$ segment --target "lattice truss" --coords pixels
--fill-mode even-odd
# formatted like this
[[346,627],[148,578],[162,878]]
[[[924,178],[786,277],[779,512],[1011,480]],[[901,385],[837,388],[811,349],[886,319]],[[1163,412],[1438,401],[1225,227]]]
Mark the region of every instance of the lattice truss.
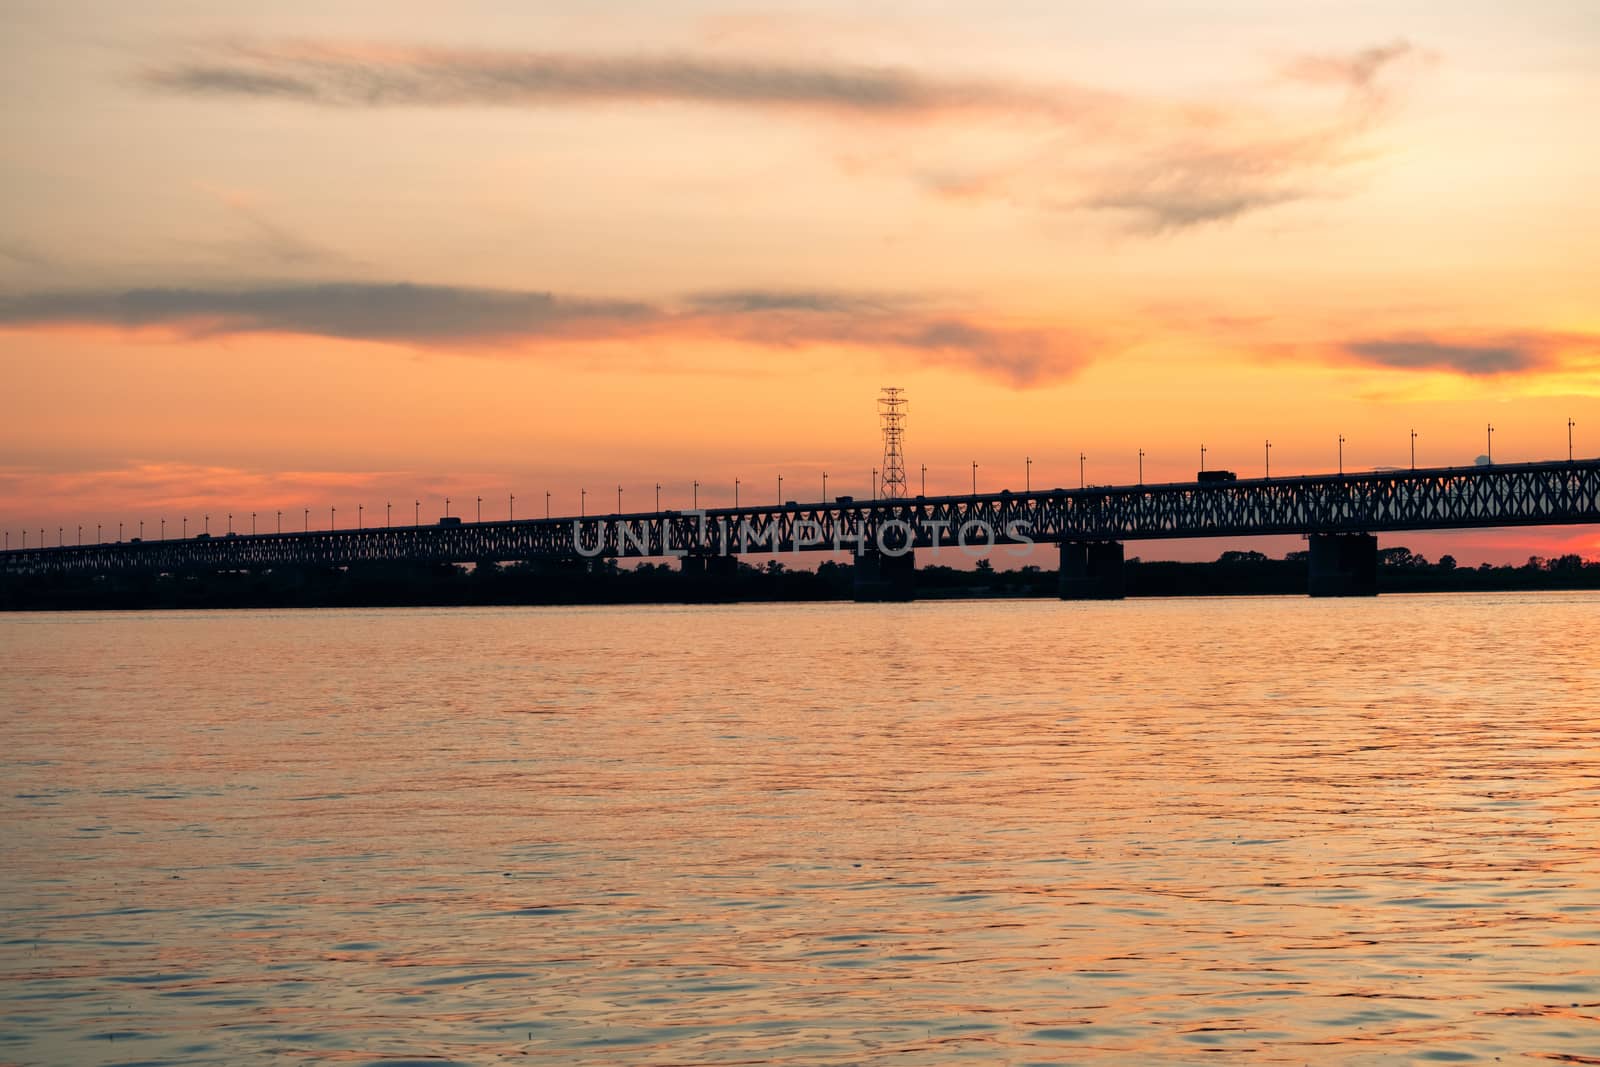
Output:
[[183,539],[16,550],[0,553],[0,570],[6,573],[219,570],[245,570],[297,565],[336,566],[366,561],[475,562],[585,557],[657,557],[680,554],[732,554],[944,546],[1084,540],[1125,540],[1471,528],[1600,523],[1600,460],[1307,477],[915,498],[545,519]]

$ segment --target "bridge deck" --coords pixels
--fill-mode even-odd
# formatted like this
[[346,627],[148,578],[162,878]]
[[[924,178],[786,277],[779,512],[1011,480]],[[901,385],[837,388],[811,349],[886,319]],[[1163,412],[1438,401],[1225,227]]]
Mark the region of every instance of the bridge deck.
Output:
[[490,522],[188,538],[10,550],[0,554],[0,573],[220,570],[299,565],[342,565],[366,561],[463,562],[575,557],[657,557],[673,555],[920,548],[1001,543],[1237,537],[1290,534],[1349,533],[1600,523],[1600,459],[1460,468],[1440,468],[1214,482],[1195,482],[862,501],[842,501]]

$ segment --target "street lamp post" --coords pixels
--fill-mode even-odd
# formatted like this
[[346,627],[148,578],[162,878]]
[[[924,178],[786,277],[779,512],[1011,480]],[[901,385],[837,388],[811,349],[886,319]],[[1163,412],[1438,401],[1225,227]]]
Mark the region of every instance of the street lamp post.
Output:
[[392,501],[386,501],[386,520],[385,524],[386,528],[392,526]]
[[[123,539],[123,523],[119,521],[118,526],[118,532],[117,539],[118,543],[121,543]],[[42,529],[41,531],[40,546],[43,547],[44,542]]]
[[1265,443],[1265,477],[1270,480],[1270,451],[1272,446],[1269,438]]
[[282,512],[280,508],[276,513],[276,532],[281,535],[281,522]]
[[303,530],[308,533],[309,531],[309,509],[308,507],[304,509],[303,520],[304,525]]
[[1143,460],[1146,454],[1144,449],[1140,448],[1138,452],[1138,481],[1141,486],[1143,483]]
[[143,529],[144,525],[144,520],[139,520],[139,538],[141,542],[143,541],[144,531]]
[[871,498],[874,502],[877,498],[877,491],[879,487],[878,480],[878,468],[872,468],[870,474],[870,486]]
[[251,514],[252,524],[251,533],[253,537],[257,532],[257,513],[253,510]]
[[82,540],[82,526],[80,523],[77,527],[77,543],[81,548]]
[[1031,457],[1025,457],[1025,492],[1031,492]]
[[617,487],[617,513],[621,515],[622,509],[622,501],[623,487],[619,484]]
[[1493,424],[1487,424],[1487,446],[1486,457],[1489,465],[1493,464],[1492,455],[1492,437],[1494,430]]
[[661,483],[655,483],[655,510],[658,514],[661,511],[660,500]]
[[827,503],[827,471],[822,471],[822,502]]
[[780,473],[777,477],[777,503],[781,506],[783,502],[783,494],[782,489],[783,477]]
[[450,509],[451,499],[447,496],[445,499],[445,517],[450,517]]
[[586,517],[586,488],[580,488],[580,517]]
[[476,497],[476,522],[481,523],[482,521],[481,512],[482,498],[481,495]]
[[927,466],[925,463],[921,465],[921,485],[922,495],[926,497],[926,478]]
[[693,508],[698,511],[698,490],[699,484],[698,479],[694,479],[692,485],[692,494]]
[[734,498],[735,508],[739,508],[740,485],[741,483],[739,478],[736,478],[734,488],[735,489]]
[[330,532],[336,529],[336,506],[330,506]]
[[1086,455],[1080,451],[1080,489],[1086,488],[1086,475],[1085,471]]
[[364,504],[358,504],[358,530],[364,529]]
[[1203,443],[1200,447],[1201,462],[1200,469],[1202,472],[1206,469],[1205,458],[1207,450]]
[[1569,417],[1567,424],[1569,443],[1569,463],[1573,461],[1573,430],[1575,426],[1575,422]]
[[972,474],[972,495],[976,496],[976,475],[978,468],[978,464],[975,460],[971,462]]
[[420,499],[414,499],[414,526],[420,527]]
[[544,493],[546,505],[546,516],[547,520],[551,517],[550,510],[551,492],[547,490]]
[[1341,433],[1338,437],[1338,471],[1341,477],[1343,473],[1342,454],[1343,445],[1346,439]]

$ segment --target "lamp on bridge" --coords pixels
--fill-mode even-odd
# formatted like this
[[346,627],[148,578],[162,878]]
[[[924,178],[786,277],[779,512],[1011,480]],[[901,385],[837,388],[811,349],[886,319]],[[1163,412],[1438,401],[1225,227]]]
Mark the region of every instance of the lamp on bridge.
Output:
[[734,504],[737,509],[739,506],[739,499],[740,479],[736,477],[734,485],[735,492],[734,495]]
[[1025,457],[1025,492],[1031,492],[1031,457]]
[[976,496],[976,475],[978,468],[978,463],[974,460],[971,465],[972,467],[972,494]]
[[1489,465],[1493,464],[1492,453],[1492,437],[1494,430],[1493,424],[1487,424],[1487,442],[1486,457]]

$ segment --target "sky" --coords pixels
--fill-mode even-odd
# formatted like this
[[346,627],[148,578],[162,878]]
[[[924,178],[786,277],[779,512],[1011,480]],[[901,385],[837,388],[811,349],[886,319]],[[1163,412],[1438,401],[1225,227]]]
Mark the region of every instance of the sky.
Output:
[[[875,398],[889,384],[910,398],[905,451],[915,490],[979,490],[1078,485],[1120,483],[1145,481],[1191,480],[1201,461],[1247,475],[1284,474],[1327,472],[1353,470],[1387,466],[1424,465],[1470,465],[1492,445],[1495,462],[1566,458],[1569,419],[1578,456],[1600,455],[1600,146],[1600,23],[1591,0],[1387,2],[1258,0],[740,5],[694,2],[228,3],[0,2],[0,530],[73,543],[77,528],[235,528],[368,523],[444,514],[528,517],[623,499],[624,509],[710,505],[788,498],[867,493],[881,453]],[[1600,529],[1411,533],[1382,540],[1473,564],[1573,552],[1600,559]],[[1210,558],[1235,544],[1139,545],[1144,558]]]

